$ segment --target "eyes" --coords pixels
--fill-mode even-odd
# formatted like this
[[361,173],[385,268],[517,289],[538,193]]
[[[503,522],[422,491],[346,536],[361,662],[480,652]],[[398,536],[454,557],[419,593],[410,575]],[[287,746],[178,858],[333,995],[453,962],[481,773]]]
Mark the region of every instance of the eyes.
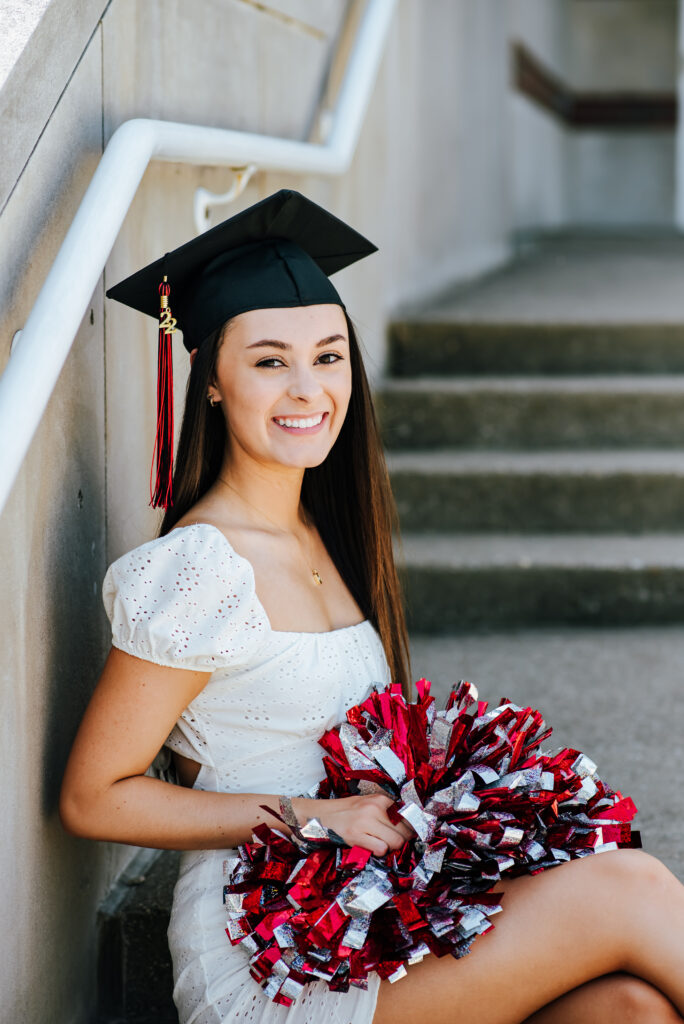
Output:
[[[275,368],[286,365],[280,357],[272,356],[261,360],[255,364],[258,367]],[[320,363],[324,365],[330,365],[335,362],[342,360],[342,356],[334,352],[324,352],[317,358],[316,363]]]

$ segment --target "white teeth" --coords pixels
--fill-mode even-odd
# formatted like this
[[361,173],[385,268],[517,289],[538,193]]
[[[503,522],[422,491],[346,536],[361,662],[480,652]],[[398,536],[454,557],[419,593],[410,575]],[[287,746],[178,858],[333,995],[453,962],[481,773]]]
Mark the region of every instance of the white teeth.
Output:
[[324,414],[320,414],[317,416],[304,419],[276,418],[276,422],[280,425],[297,428],[308,428],[319,424],[322,420]]

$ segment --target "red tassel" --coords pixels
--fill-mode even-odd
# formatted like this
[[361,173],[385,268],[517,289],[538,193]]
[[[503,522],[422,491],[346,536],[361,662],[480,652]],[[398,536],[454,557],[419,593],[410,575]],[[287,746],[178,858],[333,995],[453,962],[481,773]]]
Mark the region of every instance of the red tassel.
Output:
[[[172,503],[173,445],[174,441],[172,335],[175,331],[176,320],[172,318],[169,303],[170,287],[165,274],[163,281],[159,286],[160,304],[158,346],[157,406],[157,424],[150,480],[151,506],[167,508]],[[152,474],[156,462],[156,485],[152,489]]]

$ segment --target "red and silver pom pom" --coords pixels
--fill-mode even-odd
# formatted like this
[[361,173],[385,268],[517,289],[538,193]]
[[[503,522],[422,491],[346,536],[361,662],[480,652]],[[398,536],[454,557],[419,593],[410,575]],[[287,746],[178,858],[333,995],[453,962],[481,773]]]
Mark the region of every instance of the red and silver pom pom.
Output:
[[326,799],[381,792],[395,799],[387,814],[395,824],[404,818],[417,834],[398,849],[379,857],[360,847],[351,847],[315,818],[299,828],[283,803],[284,817],[266,808],[293,830],[290,836],[263,823],[254,829],[253,838],[224,863],[224,901],[228,917],[226,932],[232,944],[240,944],[250,956],[250,972],[274,1002],[290,1006],[308,982],[323,978],[333,990],[347,991],[350,985],[366,988],[371,971],[394,982],[426,954],[464,956],[477,936],[493,928],[492,916],[501,911],[500,894],[489,891],[503,878],[536,873],[568,860],[620,847],[641,847],[640,833],[628,824],[638,811],[632,800],[602,783],[589,756],[568,747],[542,753],[540,745],[552,732],[537,709],[520,707],[506,698],[487,712],[488,701],[477,701],[477,688],[463,679],[451,693],[444,710],[437,710],[427,680],[418,681],[418,701],[408,703],[395,683],[347,711],[345,722],[322,735],[326,776],[310,795]]

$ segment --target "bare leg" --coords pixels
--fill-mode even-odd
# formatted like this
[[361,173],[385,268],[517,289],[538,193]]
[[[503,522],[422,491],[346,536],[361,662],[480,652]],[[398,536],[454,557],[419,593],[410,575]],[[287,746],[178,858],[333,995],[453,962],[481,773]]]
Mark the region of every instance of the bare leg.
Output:
[[594,855],[560,864],[541,873],[503,880],[493,890],[502,893],[503,912],[494,918],[495,928],[476,939],[469,953],[461,958],[427,956],[422,963],[411,966],[406,977],[395,984],[382,980],[373,1024],[405,1024],[428,1016],[431,1024],[518,1024],[559,997],[593,979],[623,970],[649,983],[670,999],[680,1014],[684,1014],[684,887],[658,859],[640,849],[623,849]]
[[679,1024],[684,1020],[669,999],[648,983],[625,972],[615,972],[589,981],[568,992],[525,1019],[521,1024],[633,1024]]

